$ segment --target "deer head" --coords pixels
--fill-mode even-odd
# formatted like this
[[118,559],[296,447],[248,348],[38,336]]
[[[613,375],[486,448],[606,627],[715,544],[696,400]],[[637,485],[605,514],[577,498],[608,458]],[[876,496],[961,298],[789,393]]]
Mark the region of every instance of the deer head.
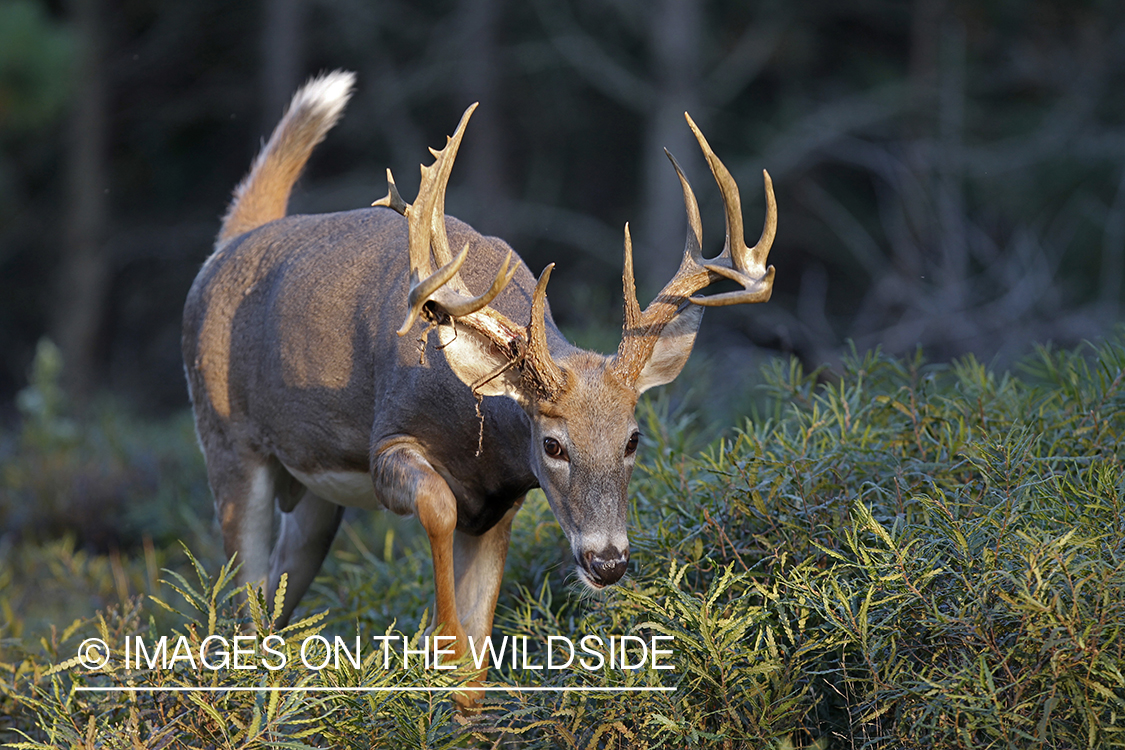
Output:
[[[702,256],[702,230],[697,202],[688,181],[673,157],[668,154],[682,187],[688,223],[685,251],[678,271],[643,312],[636,297],[630,232],[626,224],[623,281],[625,304],[622,342],[612,357],[570,347],[548,320],[546,288],[553,264],[543,270],[533,294],[529,322],[518,323],[488,306],[514,274],[511,255],[499,266],[490,289],[473,297],[458,274],[470,251],[467,245],[454,257],[446,235],[444,208],[446,184],[474,104],[465,113],[458,127],[430,167],[423,167],[418,197],[412,205],[404,203],[388,171],[388,196],[376,203],[399,211],[408,218],[410,267],[409,312],[398,334],[406,335],[420,317],[438,332],[439,346],[455,375],[479,397],[507,397],[521,405],[531,423],[529,454],[533,470],[572,548],[580,578],[593,589],[617,582],[625,572],[630,554],[626,530],[627,486],[635,460],[640,435],[634,415],[638,397],[648,389],[672,381],[682,369],[692,349],[704,307],[763,302],[770,298],[775,270],[764,265],[775,235],[777,211],[769,174],[764,173],[767,214],[761,238],[752,248],[745,244],[738,186],[690,117],[685,114],[721,191],[725,208],[727,236],[724,250],[710,261]],[[742,290],[707,296],[693,296],[721,278],[740,283]]]

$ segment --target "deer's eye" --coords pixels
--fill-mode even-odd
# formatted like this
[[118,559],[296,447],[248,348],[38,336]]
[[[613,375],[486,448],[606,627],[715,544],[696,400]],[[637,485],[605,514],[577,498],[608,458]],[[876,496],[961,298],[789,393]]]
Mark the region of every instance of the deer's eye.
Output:
[[544,451],[548,457],[560,460],[569,460],[564,448],[560,442],[556,439],[551,437],[546,437],[543,442]]
[[628,441],[625,450],[625,456],[631,456],[637,451],[640,436],[638,431],[634,431]]

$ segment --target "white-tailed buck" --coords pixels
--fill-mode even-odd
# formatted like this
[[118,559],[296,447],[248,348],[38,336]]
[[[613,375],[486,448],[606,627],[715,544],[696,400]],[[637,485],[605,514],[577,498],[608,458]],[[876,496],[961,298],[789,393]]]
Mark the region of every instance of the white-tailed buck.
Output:
[[[767,174],[765,230],[755,247],[745,246],[738,188],[693,122],[687,118],[722,192],[728,237],[721,256],[702,258],[700,218],[693,192],[677,164],[688,218],[687,243],[679,271],[643,312],[636,299],[629,232],[626,225],[624,261],[625,326],[621,345],[612,357],[584,351],[568,343],[552,322],[545,295],[551,265],[537,279],[507,244],[444,214],[444,191],[472,106],[422,177],[415,203],[404,203],[388,174],[389,194],[370,208],[328,214],[285,216],[290,190],[312,150],[337,120],[352,90],[354,75],[337,71],[311,81],[300,90],[233,197],[212,253],[190,289],[184,312],[183,354],[195,419],[228,555],[238,554],[243,581],[266,582],[271,602],[282,572],[289,573],[282,619],[287,620],[326,557],[345,507],[382,508],[418,517],[431,543],[436,593],[435,625],[456,638],[456,653],[465,654],[468,634],[478,639],[490,633],[513,517],[530,489],[541,487],[572,549],[580,579],[595,589],[617,582],[627,568],[626,498],[639,438],[634,412],[639,394],[676,378],[690,353],[704,306],[762,302],[770,297],[775,269],[764,264],[775,233],[776,205]],[[732,279],[744,288],[708,297],[692,296],[719,279]],[[275,505],[280,509],[280,528],[271,550]]]

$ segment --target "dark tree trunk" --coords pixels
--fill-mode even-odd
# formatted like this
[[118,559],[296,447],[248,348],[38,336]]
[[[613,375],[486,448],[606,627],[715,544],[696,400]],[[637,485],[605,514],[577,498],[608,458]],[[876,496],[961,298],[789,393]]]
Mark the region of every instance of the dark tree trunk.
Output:
[[263,17],[263,34],[261,42],[262,65],[261,72],[261,134],[266,137],[277,123],[290,99],[300,83],[303,61],[303,37],[301,30],[303,19],[303,0],[264,0]]
[[68,198],[65,232],[56,290],[53,332],[64,358],[64,382],[71,397],[81,405],[100,381],[99,343],[104,322],[110,271],[105,245],[109,185],[106,162],[107,140],[107,103],[102,22],[103,4],[101,0],[71,0],[69,8],[78,40],[75,81],[76,85],[70,127],[67,167]]
[[648,41],[655,78],[656,98],[648,115],[643,146],[643,224],[634,234],[642,239],[635,252],[642,258],[640,279],[646,295],[655,293],[673,276],[682,254],[686,221],[679,182],[664,152],[667,147],[690,177],[702,179],[705,174],[697,169],[703,162],[683,115],[686,110],[705,128],[698,94],[701,76],[700,37],[702,30],[702,9],[699,0],[658,0],[653,3]]
[[498,23],[502,14],[503,0],[460,0],[457,12],[461,50],[461,59],[459,87],[463,97],[457,106],[467,106],[477,100],[481,105],[473,116],[471,142],[467,141],[464,150],[466,171],[475,223],[482,232],[510,237],[506,207],[509,196],[505,176],[499,96]]

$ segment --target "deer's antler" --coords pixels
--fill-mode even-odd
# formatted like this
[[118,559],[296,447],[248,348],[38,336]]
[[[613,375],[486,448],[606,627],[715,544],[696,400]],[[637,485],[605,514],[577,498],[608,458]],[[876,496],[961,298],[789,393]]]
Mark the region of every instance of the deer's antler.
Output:
[[[388,170],[388,196],[377,204],[400,207],[408,220],[410,269],[409,312],[398,333],[401,337],[409,330],[427,303],[432,303],[436,309],[451,317],[462,317],[486,307],[511,279],[515,268],[510,269],[512,253],[507,256],[491,286],[484,294],[474,297],[469,294],[458,273],[468,254],[467,244],[456,258],[452,257],[444,224],[444,198],[449,176],[467,124],[477,105],[473,104],[465,112],[454,134],[441,151],[429,149],[436,160],[431,166],[421,166],[421,182],[417,198],[412,205],[406,205],[399,196],[392,177]],[[435,274],[430,262],[431,250],[440,267]]]
[[[662,330],[688,304],[715,306],[763,302],[769,299],[772,292],[774,267],[764,265],[776,233],[777,211],[770,175],[763,170],[767,208],[767,213],[761,237],[755,246],[747,247],[744,237],[740,197],[737,185],[727,169],[715,154],[690,116],[685,113],[685,117],[702,149],[723,197],[726,221],[726,243],[720,255],[710,261],[702,257],[702,230],[697,202],[689,183],[673,156],[666,151],[680,180],[688,219],[688,228],[684,254],[678,271],[642,313],[636,297],[630,231],[626,224],[623,281],[625,300],[625,322],[622,341],[612,364],[613,369],[629,384],[634,384],[650,357]],[[743,285],[742,290],[701,297],[691,296],[724,277]]]
[[[553,264],[543,270],[532,299],[531,314],[528,326],[519,326],[489,305],[515,275],[517,267],[512,261],[513,254],[510,250],[488,290],[479,296],[471,297],[458,272],[466,260],[470,249],[468,243],[455,258],[449,246],[445,223],[444,204],[448,179],[467,124],[477,104],[473,103],[465,112],[455,132],[441,151],[430,149],[435,161],[431,166],[421,166],[421,182],[417,198],[411,206],[403,202],[388,170],[388,196],[375,203],[399,210],[408,220],[410,271],[409,310],[398,335],[405,335],[420,315],[432,320],[455,319],[486,336],[500,349],[509,353],[512,363],[521,363],[524,376],[541,396],[550,398],[565,386],[565,373],[552,358],[547,347],[545,322],[546,286]],[[435,272],[430,262],[431,253],[440,267]]]

